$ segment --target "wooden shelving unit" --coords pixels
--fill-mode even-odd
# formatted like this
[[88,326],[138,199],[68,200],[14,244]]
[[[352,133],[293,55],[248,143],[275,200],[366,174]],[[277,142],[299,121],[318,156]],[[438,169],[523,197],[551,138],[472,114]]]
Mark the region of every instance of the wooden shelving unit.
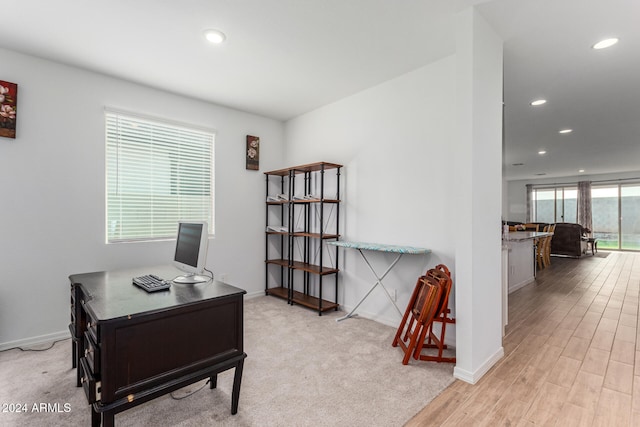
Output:
[[[322,243],[328,240],[339,240],[340,176],[342,165],[324,162],[319,162],[266,172],[266,226],[282,227],[277,231],[265,230],[265,294],[286,299],[289,304],[298,304],[316,310],[320,316],[325,311],[338,309],[338,248],[328,248]],[[325,276],[333,276],[335,285],[333,300],[323,299],[323,287],[326,283]],[[327,197],[327,189],[332,186],[335,190],[335,197]],[[271,200],[279,195],[279,199]]]

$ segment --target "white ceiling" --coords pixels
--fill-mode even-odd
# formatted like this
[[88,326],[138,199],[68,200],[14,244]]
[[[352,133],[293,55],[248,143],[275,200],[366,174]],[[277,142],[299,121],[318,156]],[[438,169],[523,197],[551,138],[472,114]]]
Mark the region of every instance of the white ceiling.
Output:
[[[0,46],[73,65],[273,118],[285,120],[332,102],[422,66],[455,51],[452,13],[479,0],[399,0],[90,0],[2,0],[0,31]],[[203,29],[217,28],[228,35],[224,45],[214,46],[203,39]]]
[[[624,171],[640,171],[640,0],[496,0],[478,7],[481,13],[494,27],[504,40],[505,168],[504,174],[507,179],[547,178],[579,175],[579,170],[584,169],[586,175]],[[594,43],[608,37],[618,37],[621,41],[611,48],[597,51],[591,48]],[[528,103],[537,98],[548,99],[547,105],[531,107]],[[573,128],[573,133],[561,135],[557,132],[564,128]],[[547,150],[546,156],[537,155],[539,150]],[[522,162],[524,166],[512,166]]]
[[[285,121],[410,71],[455,52],[455,13],[474,4],[505,40],[505,176],[509,179],[525,179],[544,172],[546,177],[576,175],[579,168],[590,174],[640,169],[640,12],[640,2],[631,0],[409,0],[182,0],[2,0],[1,47],[99,72],[173,92]],[[227,40],[222,46],[212,46],[203,39],[202,30],[216,28],[226,32]],[[620,37],[620,43],[609,50],[595,52],[589,47],[596,41],[611,34]],[[545,97],[549,103],[535,110],[527,104],[536,97]],[[572,127],[575,132],[562,136],[556,132],[563,127]],[[542,147],[549,152],[544,158],[536,154]]]

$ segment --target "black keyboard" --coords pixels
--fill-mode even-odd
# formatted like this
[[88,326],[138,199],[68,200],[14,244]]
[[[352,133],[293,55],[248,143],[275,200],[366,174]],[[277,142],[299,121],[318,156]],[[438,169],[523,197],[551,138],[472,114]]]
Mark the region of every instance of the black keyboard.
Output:
[[143,289],[148,292],[152,292],[169,289],[171,285],[170,282],[166,281],[155,275],[151,274],[132,278],[133,284]]

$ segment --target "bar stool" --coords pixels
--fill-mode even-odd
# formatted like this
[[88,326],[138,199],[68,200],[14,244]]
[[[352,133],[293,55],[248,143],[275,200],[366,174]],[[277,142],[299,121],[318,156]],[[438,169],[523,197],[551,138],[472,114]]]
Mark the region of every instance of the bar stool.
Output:
[[[551,244],[553,237],[553,235],[549,236],[548,235],[544,243],[543,254],[544,259],[543,260],[545,264],[545,267],[549,265],[550,265],[551,261],[550,255],[551,249]],[[552,224],[547,227],[546,231],[553,233],[555,232],[556,224]]]
[[[551,240],[553,236],[547,236],[537,239],[536,246],[536,260],[539,270],[546,267],[551,264],[550,257]],[[551,224],[544,227],[543,231],[553,233],[555,229],[555,224]]]

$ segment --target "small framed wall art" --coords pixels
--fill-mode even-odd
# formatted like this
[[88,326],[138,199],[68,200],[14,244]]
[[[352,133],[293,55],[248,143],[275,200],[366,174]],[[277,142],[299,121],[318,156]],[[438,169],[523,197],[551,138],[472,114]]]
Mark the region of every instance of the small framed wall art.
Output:
[[16,138],[16,127],[17,105],[17,93],[18,85],[16,84],[0,80],[0,137]]
[[259,137],[248,135],[246,137],[246,170],[259,170],[259,149],[260,141]]

